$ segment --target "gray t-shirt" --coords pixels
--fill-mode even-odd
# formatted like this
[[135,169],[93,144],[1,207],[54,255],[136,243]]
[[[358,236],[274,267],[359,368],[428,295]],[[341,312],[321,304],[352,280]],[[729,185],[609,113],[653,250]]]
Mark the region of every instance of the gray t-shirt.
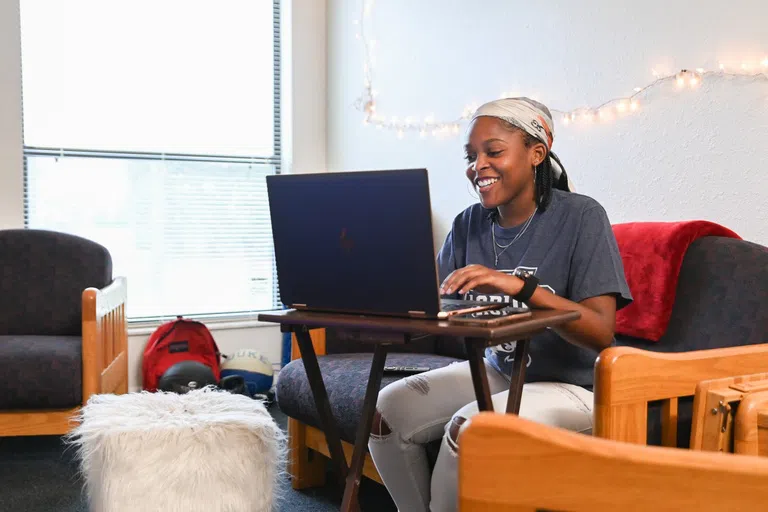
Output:
[[[491,220],[490,212],[477,203],[457,216],[438,256],[438,264],[441,283],[452,271],[471,264],[478,264],[510,274],[520,267],[535,274],[541,285],[554,293],[575,302],[601,295],[612,294],[617,297],[617,310],[630,303],[632,299],[625,277],[621,258],[611,225],[602,206],[592,198],[576,193],[553,190],[551,203],[545,211],[536,213],[524,234],[506,249],[495,248],[499,256],[496,267],[491,228],[495,230],[496,242],[505,247],[524,227],[502,228]],[[596,352],[568,343],[551,329],[532,338],[527,365],[526,381],[558,381],[588,387],[592,386]],[[502,373],[510,376],[515,342],[486,349],[486,359]],[[518,305],[507,295],[487,295],[470,291],[464,298],[478,300],[501,301]]]

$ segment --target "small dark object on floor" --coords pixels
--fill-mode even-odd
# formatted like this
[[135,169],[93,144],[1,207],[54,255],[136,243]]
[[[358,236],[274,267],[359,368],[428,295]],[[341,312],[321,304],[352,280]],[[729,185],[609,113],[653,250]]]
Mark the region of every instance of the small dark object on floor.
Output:
[[270,407],[274,404],[275,400],[275,394],[273,390],[269,390],[268,392],[264,393],[257,393],[252,396],[252,398],[263,401],[266,407]]
[[159,380],[158,385],[158,389],[162,391],[184,394],[193,389],[200,389],[209,385],[217,385],[216,378],[211,368],[204,364],[197,361],[189,360],[187,361],[182,361],[173,365],[165,371]]

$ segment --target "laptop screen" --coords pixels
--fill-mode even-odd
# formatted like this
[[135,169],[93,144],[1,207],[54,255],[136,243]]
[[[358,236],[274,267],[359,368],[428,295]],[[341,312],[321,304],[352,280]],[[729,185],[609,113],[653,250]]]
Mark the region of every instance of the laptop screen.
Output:
[[304,305],[310,309],[381,314],[406,315],[414,310],[434,314],[440,309],[433,237],[427,169],[389,170],[267,176],[267,185],[281,299],[286,306]]

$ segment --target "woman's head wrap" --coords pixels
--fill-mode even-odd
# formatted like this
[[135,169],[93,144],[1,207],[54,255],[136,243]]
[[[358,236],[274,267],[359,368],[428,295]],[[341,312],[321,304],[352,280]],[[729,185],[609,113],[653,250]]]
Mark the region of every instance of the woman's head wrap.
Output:
[[[546,145],[549,155],[553,172],[553,181],[557,188],[562,188],[556,184],[565,184],[571,192],[574,188],[558,158],[551,150],[554,138],[554,125],[550,111],[545,105],[525,97],[518,98],[503,98],[486,103],[478,108],[472,117],[472,121],[479,117],[493,117],[501,119],[531,135]],[[560,179],[565,175],[565,180]]]

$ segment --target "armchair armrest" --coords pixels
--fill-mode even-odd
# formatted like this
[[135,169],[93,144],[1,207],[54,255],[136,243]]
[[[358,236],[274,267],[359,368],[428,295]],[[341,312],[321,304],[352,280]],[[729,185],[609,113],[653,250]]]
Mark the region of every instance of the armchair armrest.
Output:
[[558,510],[581,511],[648,510],[663,511],[696,510],[700,512],[727,510],[758,510],[763,508],[768,495],[768,462],[765,458],[635,445],[596,438],[537,423],[517,416],[483,412],[472,418],[459,440],[459,509],[465,512]]
[[659,353],[628,347],[611,347],[601,352],[595,364],[594,411],[594,435],[608,439],[642,444],[646,444],[648,402],[662,400],[662,437],[664,446],[675,446],[677,419],[677,399],[694,395],[698,383],[703,380],[768,371],[768,344],[763,344],[675,353]]
[[127,327],[125,306],[127,298],[127,280],[123,277],[116,277],[110,285],[102,289],[88,288],[82,293],[83,345],[82,355],[83,361],[83,403],[87,402],[91,395],[101,393],[126,393],[128,384]]

